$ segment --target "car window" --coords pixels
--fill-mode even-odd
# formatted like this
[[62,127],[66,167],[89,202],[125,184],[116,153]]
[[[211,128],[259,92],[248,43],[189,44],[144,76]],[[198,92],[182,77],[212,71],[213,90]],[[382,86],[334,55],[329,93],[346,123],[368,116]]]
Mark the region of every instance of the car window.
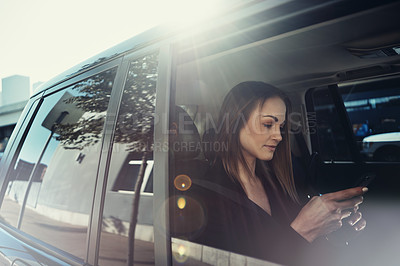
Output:
[[388,80],[382,80],[350,84],[346,84],[339,86],[339,90],[342,96],[352,127],[358,148],[364,160],[368,161],[387,162],[400,162],[400,79],[392,79]]
[[[386,79],[339,85],[338,90],[343,100],[344,106],[351,126],[354,139],[356,142],[357,150],[361,155],[362,160],[366,161],[389,162],[400,162],[400,100],[399,79]],[[340,117],[329,88],[317,88],[308,94],[311,101],[307,109],[313,109],[312,116],[315,120],[316,132],[315,144],[313,146],[321,155],[324,160],[330,160],[347,161],[354,160],[350,150],[349,140],[346,136],[343,121],[346,117]]]
[[323,160],[329,161],[333,160],[342,161],[348,161],[352,160],[352,156],[344,130],[341,118],[336,107],[330,91],[327,87],[323,87],[312,90],[307,96],[309,97],[308,110],[307,116],[310,128],[312,130],[311,139],[317,143],[313,145],[313,149],[320,154]]
[[[135,59],[130,63],[118,115],[114,138],[105,197],[100,245],[99,265],[127,265],[130,244],[134,243],[134,251],[133,258],[135,263],[154,264],[153,202],[153,151],[154,119],[158,58],[158,53],[153,53]],[[135,195],[135,189],[140,171],[143,165],[143,183],[141,187],[141,192],[138,211],[137,224],[132,223],[133,200]],[[129,229],[135,225],[134,236],[129,236]],[[134,241],[128,238],[134,237]]]
[[[9,137],[10,137],[12,132],[14,129],[15,125],[7,125],[9,126],[0,127],[0,154],[2,154],[4,152],[6,147],[8,143]],[[1,161],[1,156],[0,159]]]
[[[291,257],[281,255],[278,251],[280,243],[285,243],[274,233],[282,229],[269,224],[267,216],[260,216],[251,210],[240,199],[248,199],[243,194],[237,193],[236,188],[232,183],[226,182],[222,186],[220,172],[208,172],[216,153],[230,148],[223,142],[214,141],[213,133],[231,130],[218,121],[219,112],[225,95],[236,85],[245,81],[268,81],[278,67],[264,58],[268,49],[265,43],[256,43],[210,55],[211,47],[225,47],[232,44],[228,39],[210,47],[201,47],[207,55],[203,57],[196,47],[188,52],[194,54],[189,62],[184,52],[176,54],[178,63],[174,68],[171,89],[169,124],[169,212],[170,231],[172,238],[172,265],[180,265],[184,263],[199,265],[207,264],[214,265],[227,264],[244,265],[254,263],[264,264],[282,261]],[[262,220],[263,230],[259,231],[256,223]],[[230,114],[224,114],[224,119],[228,119]],[[232,129],[231,135],[237,133]]]
[[9,174],[6,192],[2,208],[2,216],[5,222],[41,240],[70,253],[82,259],[86,257],[86,246],[87,230],[92,206],[93,196],[101,147],[104,122],[117,68],[112,68],[84,80],[46,97],[35,117],[13,167]]

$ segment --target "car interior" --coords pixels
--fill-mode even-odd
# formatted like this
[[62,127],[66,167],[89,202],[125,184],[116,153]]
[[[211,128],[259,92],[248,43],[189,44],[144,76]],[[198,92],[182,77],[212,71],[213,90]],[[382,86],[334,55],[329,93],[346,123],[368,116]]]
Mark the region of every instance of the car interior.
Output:
[[[396,190],[400,183],[396,173],[400,170],[398,161],[369,161],[361,154],[362,137],[358,136],[355,129],[362,122],[352,121],[355,116],[354,109],[363,110],[359,103],[375,97],[382,102],[383,97],[392,97],[389,101],[392,109],[382,109],[389,113],[400,110],[398,77],[400,57],[400,21],[398,17],[399,3],[393,3],[388,5],[343,16],[306,27],[265,38],[243,45],[240,38],[222,38],[214,42],[195,43],[196,36],[189,36],[193,48],[177,52],[178,63],[174,71],[173,96],[170,104],[184,109],[194,122],[196,130],[204,142],[208,141],[210,130],[217,128],[218,110],[225,95],[235,85],[244,81],[262,81],[273,85],[285,91],[292,101],[293,112],[291,117],[292,129],[291,139],[294,173],[298,190],[304,203],[313,196],[361,185],[369,186],[370,191],[366,196],[362,209],[368,222],[367,232],[351,244],[352,250],[363,253],[367,250],[373,252],[377,239],[385,242],[388,247],[386,251],[378,253],[374,261],[383,261],[388,254],[397,257],[393,247],[399,244],[399,236],[394,237],[391,233],[395,230],[394,220],[399,218],[398,197]],[[196,176],[204,172],[202,164],[194,164],[192,159],[210,161],[206,149],[202,155],[187,157],[184,164],[192,166],[181,168],[182,160],[176,158],[172,177],[184,173],[190,176]],[[275,27],[284,27],[274,21],[255,28],[267,36],[270,31],[279,31]],[[370,119],[370,128],[367,135],[372,134],[372,122],[378,118],[368,118],[371,112],[357,113],[364,120]],[[388,216],[393,217],[394,213],[398,215],[382,231],[382,217]],[[396,121],[393,131],[399,131],[399,117],[392,113],[391,120]],[[183,41],[176,44],[180,48],[190,46]],[[231,47],[221,52],[214,47]],[[260,36],[250,31],[248,38]],[[352,103],[356,107],[349,109]],[[376,232],[382,232],[377,238]],[[247,37],[245,32],[241,37]]]

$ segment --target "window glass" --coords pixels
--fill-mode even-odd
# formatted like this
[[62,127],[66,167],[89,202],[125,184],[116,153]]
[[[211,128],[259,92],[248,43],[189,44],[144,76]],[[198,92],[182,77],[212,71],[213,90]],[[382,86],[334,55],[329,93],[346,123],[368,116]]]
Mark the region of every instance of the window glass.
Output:
[[[368,161],[400,162],[400,79],[373,81],[343,85],[339,85],[339,93],[341,94],[347,114],[349,118],[356,143],[363,160]],[[338,114],[330,93],[327,88],[320,88],[313,91],[311,96],[315,114],[310,118],[315,120],[317,131],[318,149],[324,160],[352,160],[349,148],[348,140],[345,137],[343,125]]]
[[[103,215],[99,262],[100,265],[126,265],[129,254],[129,246],[133,243],[134,247],[133,259],[135,264],[154,264],[153,204],[152,181],[153,159],[154,117],[158,59],[158,54],[154,53],[139,58],[131,62],[128,73],[119,110],[108,177]],[[143,181],[140,192],[138,215],[136,224],[132,223],[133,200],[135,193],[135,187],[137,183],[141,167],[143,167]],[[129,235],[130,227],[134,228],[135,235]]]
[[12,133],[15,126],[16,125],[10,125],[8,126],[0,127],[0,160],[3,153],[4,152],[7,145],[9,139]]
[[346,138],[341,120],[339,116],[330,92],[327,88],[318,88],[313,91],[311,96],[314,112],[308,114],[309,127],[316,126],[316,135],[318,143],[317,150],[320,154],[323,160],[337,160],[341,161],[346,160],[351,160],[351,154],[349,148],[348,141]]
[[368,161],[400,162],[400,79],[395,79],[391,80],[386,80],[341,86],[339,88],[352,125],[354,135],[363,158]]
[[[283,264],[289,264],[284,259],[291,259],[286,255],[282,257],[281,250],[287,251],[291,238],[286,239],[280,236],[285,235],[290,229],[280,227],[275,224],[267,213],[256,211],[246,195],[225,173],[224,166],[218,161],[214,161],[217,152],[228,151],[234,156],[236,151],[230,150],[226,142],[215,140],[215,133],[225,132],[234,139],[238,123],[244,116],[238,118],[232,131],[217,119],[225,96],[234,86],[242,82],[255,80],[268,82],[268,77],[275,68],[264,59],[266,48],[262,45],[254,45],[227,51],[203,58],[200,55],[192,61],[184,61],[176,66],[173,79],[169,123],[169,211],[170,233],[172,237],[172,264],[215,265],[245,265],[254,263],[265,264],[269,261],[277,261]],[[220,119],[227,120],[231,114],[227,113]],[[197,47],[190,51],[197,55]],[[282,218],[276,215],[277,220]]]
[[91,77],[45,98],[35,118],[12,170],[8,177],[8,184],[2,208],[3,219],[10,224],[19,228],[23,231],[83,259],[86,255],[86,238],[89,219],[92,204],[105,117],[117,68],[113,68]]

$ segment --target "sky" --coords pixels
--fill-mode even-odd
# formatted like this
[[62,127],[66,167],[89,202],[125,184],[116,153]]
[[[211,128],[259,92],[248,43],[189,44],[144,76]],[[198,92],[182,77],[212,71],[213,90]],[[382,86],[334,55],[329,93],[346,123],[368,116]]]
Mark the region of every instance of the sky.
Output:
[[143,1],[133,0],[114,0],[110,1],[96,0],[0,0],[0,79],[13,75],[20,75],[29,76],[31,84],[40,81],[44,82],[73,66],[123,41],[159,24],[171,21],[178,21],[193,20],[202,14],[207,14],[214,10],[216,0],[147,0]]

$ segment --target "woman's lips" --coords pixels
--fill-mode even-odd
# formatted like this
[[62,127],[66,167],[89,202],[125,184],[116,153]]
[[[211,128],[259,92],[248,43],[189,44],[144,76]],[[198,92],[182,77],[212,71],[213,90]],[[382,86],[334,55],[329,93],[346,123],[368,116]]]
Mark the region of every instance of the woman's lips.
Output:
[[268,150],[272,151],[275,151],[276,150],[276,146],[272,145],[264,145],[264,148],[265,146]]

